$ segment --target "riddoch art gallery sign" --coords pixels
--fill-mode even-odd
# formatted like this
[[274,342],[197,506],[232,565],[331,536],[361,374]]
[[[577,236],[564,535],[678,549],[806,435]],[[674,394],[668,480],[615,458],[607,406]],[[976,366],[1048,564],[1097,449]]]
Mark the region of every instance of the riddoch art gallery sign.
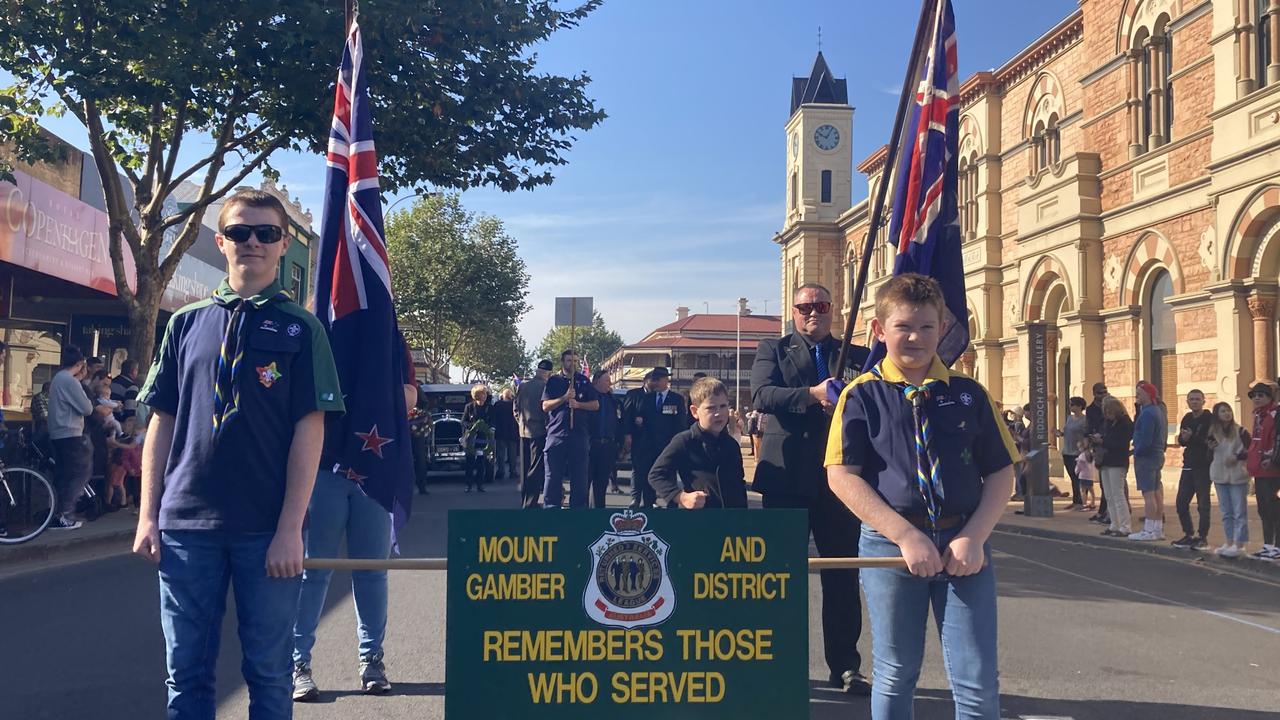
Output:
[[446,666],[446,718],[699,718],[806,717],[808,712],[807,534],[804,511],[775,510],[530,512],[456,511],[450,512]]

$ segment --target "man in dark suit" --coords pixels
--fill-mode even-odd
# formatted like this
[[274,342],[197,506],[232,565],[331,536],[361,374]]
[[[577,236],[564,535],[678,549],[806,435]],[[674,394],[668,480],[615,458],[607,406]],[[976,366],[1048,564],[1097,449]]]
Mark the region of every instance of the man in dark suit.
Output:
[[[821,557],[857,557],[860,522],[832,492],[827,482],[823,459],[834,402],[830,391],[841,343],[831,335],[832,315],[831,292],[821,285],[807,284],[795,289],[791,314],[795,330],[788,336],[760,341],[752,370],[753,407],[772,416],[763,434],[760,453],[752,485],[762,495],[764,508],[801,508],[809,511],[809,526]],[[857,570],[830,570],[821,572],[824,649],[832,685],[852,694],[870,694],[870,685],[860,671],[861,658],[857,648],[862,622]],[[859,370],[868,354],[867,348],[853,346],[845,363]]]
[[650,373],[649,390],[640,400],[635,409],[631,427],[633,478],[631,508],[653,507],[657,496],[648,481],[649,472],[654,462],[675,435],[689,427],[691,419],[684,397],[677,392],[670,390],[670,373],[666,367],[657,367]]

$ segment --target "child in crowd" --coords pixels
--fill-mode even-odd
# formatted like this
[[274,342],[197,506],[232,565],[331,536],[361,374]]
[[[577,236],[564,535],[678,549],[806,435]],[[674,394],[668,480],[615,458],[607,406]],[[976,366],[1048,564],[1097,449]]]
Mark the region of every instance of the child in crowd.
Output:
[[122,403],[112,400],[110,396],[110,386],[105,383],[101,385],[96,403],[99,406],[107,407],[111,409],[112,413],[102,417],[101,421],[106,438],[113,438],[122,432],[122,426],[119,420],[115,417],[115,413],[122,407]]
[[127,415],[121,424],[109,415],[104,420],[104,425],[109,425],[108,420],[115,422],[117,429],[113,434],[109,429],[106,442],[110,453],[108,472],[108,484],[104,500],[108,508],[118,510],[129,504],[129,495],[126,483],[128,477],[141,477],[141,441],[136,430],[136,415]]
[[1231,405],[1225,402],[1218,402],[1213,408],[1207,443],[1211,453],[1209,474],[1217,495],[1223,520],[1225,543],[1214,551],[1218,556],[1233,558],[1245,554],[1249,536],[1247,512],[1247,498],[1250,479],[1246,465],[1251,436],[1247,430],[1236,423]]
[[741,450],[738,442],[727,429],[729,414],[729,397],[725,386],[719,379],[704,377],[695,381],[690,390],[690,410],[696,422],[692,427],[675,435],[652,466],[648,478],[660,503],[668,507],[688,509],[711,508],[747,508],[747,500]]
[[1077,445],[1077,454],[1075,458],[1075,472],[1078,478],[1080,494],[1083,503],[1076,509],[1082,511],[1090,511],[1095,509],[1095,490],[1096,470],[1093,463],[1093,452],[1089,441],[1081,439]]
[[1005,508],[1014,483],[1013,463],[1019,456],[1011,436],[983,385],[946,367],[936,353],[947,317],[942,289],[934,278],[907,272],[889,279],[876,293],[872,330],[887,356],[870,371],[856,378],[842,393],[833,414],[825,462],[832,491],[861,520],[860,557],[903,557],[907,568],[862,568],[860,577],[872,628],[873,675],[871,709],[872,720],[899,720],[911,717],[915,690],[923,660],[928,616],[931,605],[944,648],[948,648],[946,667],[958,717],[999,719],[996,583],[987,540]]

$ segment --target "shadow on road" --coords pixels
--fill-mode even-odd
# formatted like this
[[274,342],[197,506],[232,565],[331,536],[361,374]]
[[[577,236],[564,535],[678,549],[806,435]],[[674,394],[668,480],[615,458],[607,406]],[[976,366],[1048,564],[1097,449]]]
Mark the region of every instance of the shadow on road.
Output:
[[[1276,713],[1240,709],[1101,699],[1059,699],[1001,695],[1001,718],[1015,720],[1025,717],[1046,717],[1076,720],[1113,720],[1120,718],[1171,720],[1273,720]],[[810,700],[810,720],[846,720],[871,716],[869,698],[843,695],[811,683]],[[951,694],[945,690],[922,689],[917,692],[915,707],[915,720],[950,720],[955,717]]]

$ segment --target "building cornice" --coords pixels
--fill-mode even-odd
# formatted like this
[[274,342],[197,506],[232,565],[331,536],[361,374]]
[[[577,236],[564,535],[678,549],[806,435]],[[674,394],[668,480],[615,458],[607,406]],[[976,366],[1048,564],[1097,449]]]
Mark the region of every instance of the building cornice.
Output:
[[884,144],[872,153],[857,166],[857,170],[865,175],[870,175],[884,168],[888,153],[889,148],[888,144]]

